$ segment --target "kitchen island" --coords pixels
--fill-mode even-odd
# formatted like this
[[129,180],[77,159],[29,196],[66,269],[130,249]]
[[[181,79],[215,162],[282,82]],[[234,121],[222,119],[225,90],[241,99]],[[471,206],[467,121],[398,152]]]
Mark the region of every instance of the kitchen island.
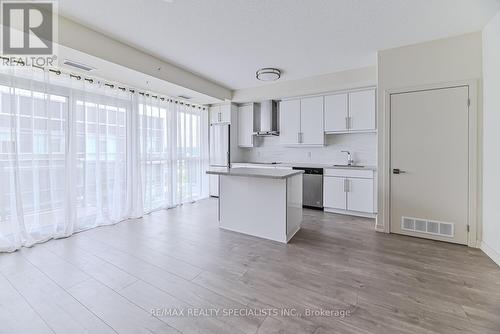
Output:
[[211,168],[206,173],[219,176],[219,197],[218,216],[220,228],[280,242],[287,243],[301,227],[302,217],[302,170],[279,169],[239,168]]

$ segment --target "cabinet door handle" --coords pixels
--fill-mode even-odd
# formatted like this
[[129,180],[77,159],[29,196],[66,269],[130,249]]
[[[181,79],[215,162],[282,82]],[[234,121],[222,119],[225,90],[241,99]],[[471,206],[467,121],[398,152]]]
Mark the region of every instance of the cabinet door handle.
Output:
[[345,179],[346,181],[346,192],[350,192],[350,184],[349,179]]
[[348,116],[348,129],[351,129],[352,127],[352,117],[350,116]]
[[345,118],[345,128],[348,129],[349,129],[349,120],[347,115]]
[[344,179],[343,185],[344,187],[344,192],[347,192],[347,184],[346,183],[347,179]]

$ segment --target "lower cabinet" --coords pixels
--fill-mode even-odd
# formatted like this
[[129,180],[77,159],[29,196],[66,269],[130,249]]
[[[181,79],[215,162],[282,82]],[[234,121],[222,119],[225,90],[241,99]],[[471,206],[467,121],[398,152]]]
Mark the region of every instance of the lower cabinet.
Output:
[[341,177],[328,176],[324,176],[323,193],[323,206],[326,208],[332,208],[342,210],[346,210],[347,206],[347,198],[345,190],[345,178]]
[[370,213],[374,213],[374,183],[373,179],[347,178],[346,181],[347,205],[346,209],[350,211],[354,211]]
[[213,197],[218,197],[219,195],[219,176],[217,175],[209,175],[209,195]]
[[373,216],[376,211],[376,203],[374,175],[374,171],[370,170],[325,169],[324,178],[323,194],[324,202],[324,210],[328,212],[344,213],[348,214],[364,216]]

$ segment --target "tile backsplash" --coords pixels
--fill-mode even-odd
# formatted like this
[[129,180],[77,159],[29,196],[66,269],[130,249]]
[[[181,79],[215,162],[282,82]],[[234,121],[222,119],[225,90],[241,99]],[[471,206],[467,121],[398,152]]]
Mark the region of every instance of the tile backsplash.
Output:
[[349,150],[351,153],[356,164],[373,166],[377,164],[377,133],[353,133],[351,134],[345,134],[325,135],[325,147],[285,147],[280,144],[279,137],[258,137],[254,138],[255,147],[251,148],[242,148],[240,154],[244,162],[300,162],[317,163],[340,164],[346,163],[346,154],[341,152],[341,150]]

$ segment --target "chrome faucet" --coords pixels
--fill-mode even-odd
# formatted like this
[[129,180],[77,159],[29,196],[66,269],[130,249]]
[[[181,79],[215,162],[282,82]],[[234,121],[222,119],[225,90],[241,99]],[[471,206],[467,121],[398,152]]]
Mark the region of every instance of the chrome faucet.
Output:
[[347,164],[348,166],[352,166],[354,163],[354,159],[353,161],[352,156],[350,152],[351,151],[343,150],[340,152],[347,153]]

